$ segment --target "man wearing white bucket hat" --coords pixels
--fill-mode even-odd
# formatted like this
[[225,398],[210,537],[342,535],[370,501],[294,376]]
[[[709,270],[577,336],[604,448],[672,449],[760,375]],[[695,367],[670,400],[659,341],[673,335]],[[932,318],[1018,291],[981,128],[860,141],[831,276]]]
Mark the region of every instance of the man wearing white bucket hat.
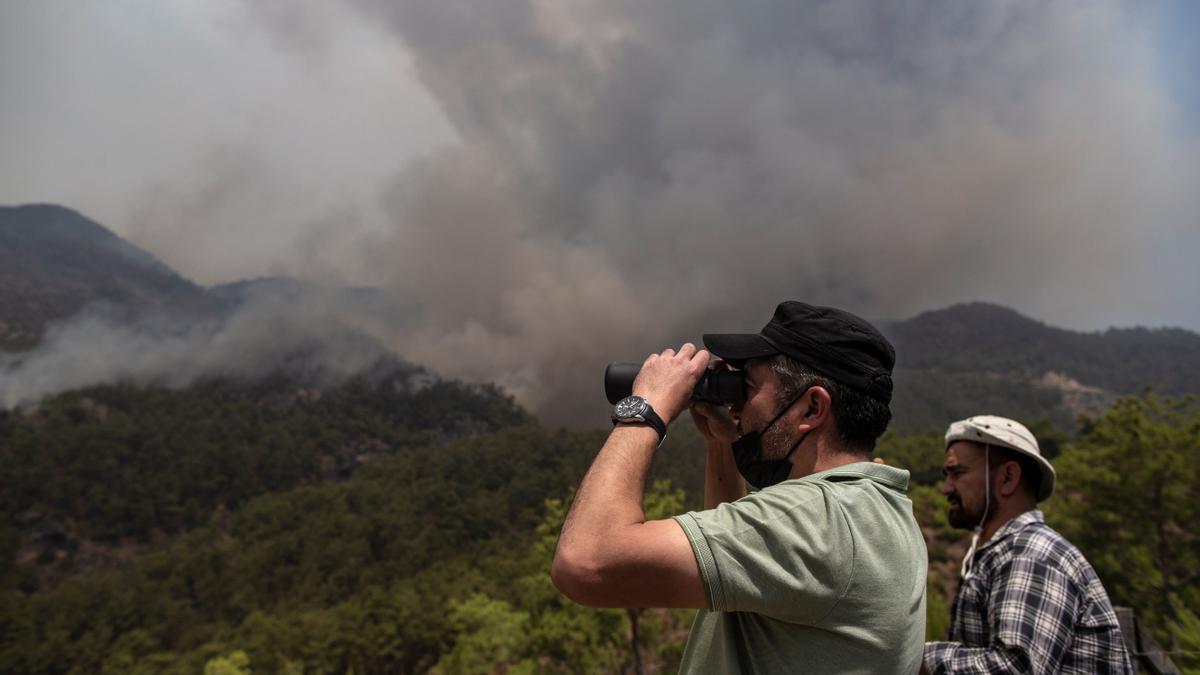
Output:
[[1052,495],[1057,474],[1049,461],[1041,455],[1036,438],[1024,425],[1006,418],[983,414],[952,423],[945,434],[944,483],[941,490],[949,502],[948,520],[953,527],[973,530],[972,543],[962,563],[962,580],[955,597],[951,616],[950,641],[926,643],[923,670],[929,673],[1133,673],[1115,612],[1102,585],[1091,566],[1078,549],[1047,525],[1036,504]]

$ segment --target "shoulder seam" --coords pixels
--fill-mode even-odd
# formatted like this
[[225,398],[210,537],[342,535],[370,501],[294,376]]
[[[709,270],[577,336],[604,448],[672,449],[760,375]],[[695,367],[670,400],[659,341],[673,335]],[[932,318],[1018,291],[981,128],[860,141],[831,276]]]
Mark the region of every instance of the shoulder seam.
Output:
[[[804,487],[811,491],[811,495],[807,495],[802,499],[798,499],[781,509],[779,513],[772,516],[768,521],[773,522],[779,520],[795,509],[817,501],[825,501],[825,491],[822,486],[811,484]],[[754,526],[747,526],[742,528],[734,530],[729,530],[730,534],[735,537],[740,536],[746,532],[755,530]],[[752,497],[754,495],[748,495],[734,502],[726,502],[711,510],[728,505],[732,508],[737,508],[735,505],[748,497]]]

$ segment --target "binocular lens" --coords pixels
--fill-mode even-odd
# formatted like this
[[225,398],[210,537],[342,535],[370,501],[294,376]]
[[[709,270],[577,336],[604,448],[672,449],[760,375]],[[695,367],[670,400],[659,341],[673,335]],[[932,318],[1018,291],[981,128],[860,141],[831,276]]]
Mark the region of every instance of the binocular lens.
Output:
[[[745,396],[744,374],[740,371],[722,370],[707,370],[701,378],[693,391],[692,399],[722,405],[734,405],[744,400]],[[641,368],[641,364],[631,363],[610,363],[606,368],[604,378],[605,393],[609,403],[614,404],[632,393],[633,382]]]

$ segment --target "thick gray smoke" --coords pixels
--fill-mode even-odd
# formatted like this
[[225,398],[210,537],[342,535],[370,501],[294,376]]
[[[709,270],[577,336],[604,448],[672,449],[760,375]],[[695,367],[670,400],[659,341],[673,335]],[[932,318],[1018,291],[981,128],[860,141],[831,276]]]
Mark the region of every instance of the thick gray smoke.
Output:
[[372,249],[374,266],[393,271],[388,284],[429,310],[420,331],[395,338],[401,351],[450,374],[499,380],[543,412],[563,416],[598,401],[597,373],[605,358],[631,358],[707,331],[757,329],[785,297],[841,305],[873,318],[894,318],[965,299],[997,300],[1062,326],[1103,326],[1171,305],[1200,286],[1188,266],[1155,267],[1165,242],[1184,240],[1200,205],[1197,143],[1172,133],[1170,101],[1155,77],[1147,29],[1121,5],[1104,3],[816,2],[613,1],[363,2],[359,3],[413,50],[418,71],[463,142],[410,169],[387,195],[396,228]]
[[[380,195],[378,204],[326,199],[309,214],[306,238],[272,259],[272,272],[380,285],[418,318],[403,325],[370,323],[372,334],[408,359],[450,376],[499,382],[550,421],[603,419],[600,372],[605,360],[631,360],[706,332],[757,329],[782,298],[840,305],[872,319],[899,318],[962,300],[1000,302],[1054,324],[1083,329],[1139,323],[1200,326],[1195,300],[1200,284],[1189,252],[1200,246],[1195,214],[1200,211],[1200,146],[1159,75],[1153,16],[1141,5],[1113,2],[810,1],[620,0],[354,0],[347,14],[310,1],[245,4],[246,15],[277,37],[278,50],[333,83],[346,45],[380,40],[403,52],[449,124],[448,140],[397,175],[362,174],[349,163],[304,169]],[[137,203],[133,239],[168,259],[195,260],[198,227],[211,228],[214,252],[224,235],[249,241],[243,223],[285,193],[278,175],[290,162],[263,163],[236,154],[215,156],[211,177],[190,201],[177,189]],[[336,139],[315,126],[314,144],[341,158]],[[396,138],[420,134],[398,123]],[[227,256],[205,253],[219,269]],[[308,203],[298,194],[288,209]]]
[[[153,313],[133,322],[104,306],[92,306],[68,320],[51,326],[41,344],[30,352],[11,354],[0,353],[0,409],[36,402],[44,396],[68,389],[117,382],[127,382],[181,388],[216,378],[241,382],[285,372],[308,384],[328,384],[365,371],[387,353],[383,348],[345,325],[363,312],[347,312],[345,298],[314,291],[288,293],[272,289],[250,291],[242,303],[225,317],[188,321]],[[301,299],[306,303],[302,312],[289,302]]]

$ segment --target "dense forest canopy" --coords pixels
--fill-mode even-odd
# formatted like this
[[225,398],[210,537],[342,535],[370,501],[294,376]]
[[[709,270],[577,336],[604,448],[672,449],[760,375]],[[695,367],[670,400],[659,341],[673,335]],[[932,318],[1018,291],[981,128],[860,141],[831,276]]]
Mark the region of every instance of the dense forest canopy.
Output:
[[[258,672],[479,672],[501,667],[523,672],[668,671],[678,663],[691,612],[591,610],[568,603],[549,586],[548,565],[571,492],[605,433],[543,428],[496,390],[441,381],[409,371],[328,391],[266,387],[253,390],[222,383],[184,391],[115,386],[72,392],[0,417],[3,583],[0,672],[200,672],[206,664]],[[1194,400],[1145,395],[1123,399],[1103,416],[1087,420],[1073,437],[1045,421],[1033,425],[1059,469],[1060,493],[1046,505],[1050,522],[1077,542],[1094,563],[1116,602],[1133,606],[1156,629],[1159,640],[1183,652],[1200,645],[1196,490],[1200,460],[1200,408]],[[944,634],[965,533],[949,528],[940,494],[941,429],[916,434],[887,434],[876,454],[912,471],[914,503],[931,555],[929,635]],[[701,506],[703,450],[687,419],[677,422],[656,460],[647,510],[662,516]]]

